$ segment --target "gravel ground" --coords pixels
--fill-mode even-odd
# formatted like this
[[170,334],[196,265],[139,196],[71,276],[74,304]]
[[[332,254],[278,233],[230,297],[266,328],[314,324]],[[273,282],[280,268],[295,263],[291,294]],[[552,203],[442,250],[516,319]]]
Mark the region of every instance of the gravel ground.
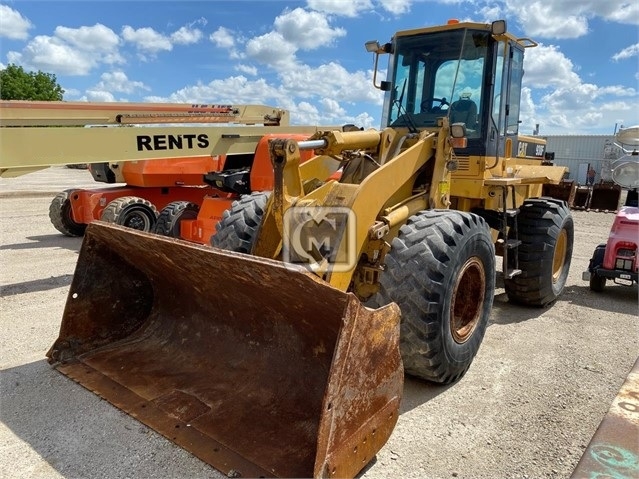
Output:
[[[575,249],[566,291],[554,306],[544,309],[527,309],[508,304],[500,276],[491,321],[481,348],[469,372],[459,383],[443,388],[407,378],[399,421],[388,443],[360,476],[367,478],[568,478],[639,354],[638,303],[637,287],[608,286],[603,294],[594,294],[580,278],[596,245],[606,240],[614,214],[575,211]],[[0,477],[41,478],[220,478],[215,470],[51,368],[43,357],[56,338],[81,241],[60,235],[48,221],[48,206],[55,193],[70,187],[95,187],[87,170],[53,168],[14,179],[0,177],[0,390]]]

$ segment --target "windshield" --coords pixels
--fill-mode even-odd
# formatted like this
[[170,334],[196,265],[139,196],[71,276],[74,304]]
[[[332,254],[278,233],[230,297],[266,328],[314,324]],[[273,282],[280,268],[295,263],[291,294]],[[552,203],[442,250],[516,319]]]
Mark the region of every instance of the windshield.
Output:
[[482,89],[489,33],[460,29],[397,38],[395,48],[396,58],[391,63],[392,90],[387,94],[385,112],[389,115],[385,124],[393,126],[436,127],[437,117],[448,116],[452,122],[464,122],[471,138],[475,132],[479,136]]

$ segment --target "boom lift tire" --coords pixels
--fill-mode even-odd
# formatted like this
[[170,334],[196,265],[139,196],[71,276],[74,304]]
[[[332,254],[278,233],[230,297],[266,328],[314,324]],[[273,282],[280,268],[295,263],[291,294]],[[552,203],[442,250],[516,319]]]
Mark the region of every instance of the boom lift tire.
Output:
[[154,233],[175,238],[180,238],[180,224],[183,219],[197,219],[199,208],[197,204],[186,201],[174,201],[165,206],[160,212],[155,226]]
[[606,282],[606,278],[598,275],[596,273],[591,275],[591,277],[589,281],[589,286],[592,291],[597,292],[603,292],[605,287]]
[[76,223],[72,217],[72,211],[70,197],[74,190],[69,189],[61,192],[56,195],[52,201],[49,208],[49,217],[52,224],[58,231],[67,236],[74,237],[79,237],[83,236],[86,229],[86,224]]
[[[597,274],[598,273],[593,272],[590,277],[589,284],[590,289],[594,292],[603,292],[605,287],[606,282],[606,278]],[[605,253],[606,247],[606,243],[600,244],[596,247],[593,257],[591,261],[591,267],[599,267],[603,264]]]
[[223,213],[223,217],[221,221],[216,224],[216,234],[211,237],[211,245],[215,247],[227,250],[249,254],[251,253],[253,244],[259,233],[259,230],[270,193],[266,192],[254,192],[249,195],[246,195],[233,202],[231,208]]
[[551,304],[560,296],[564,289],[569,271],[572,256],[574,233],[574,222],[565,201],[543,197],[524,200],[517,218],[518,238],[521,242],[518,248],[518,267],[522,272],[511,279],[504,278],[505,290],[510,301],[523,305],[543,307]]
[[110,202],[103,211],[100,220],[131,228],[140,231],[151,232],[154,230],[158,215],[158,211],[153,204],[143,198],[132,196],[124,196],[116,199]]
[[494,245],[487,225],[483,219],[475,214],[446,210],[431,210],[420,212],[410,218],[393,241],[385,260],[385,270],[380,277],[381,289],[371,302],[377,307],[395,301],[401,308],[400,345],[405,372],[429,381],[445,384],[454,383],[466,373],[481,344],[489,318],[495,290],[495,258]]

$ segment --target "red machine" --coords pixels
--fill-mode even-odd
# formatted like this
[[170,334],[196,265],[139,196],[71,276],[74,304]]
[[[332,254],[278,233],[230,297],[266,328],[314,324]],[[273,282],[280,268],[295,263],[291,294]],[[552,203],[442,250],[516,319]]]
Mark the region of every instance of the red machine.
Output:
[[112,169],[117,170],[126,185],[92,189],[72,189],[63,191],[56,195],[50,204],[49,213],[50,220],[56,229],[67,236],[82,236],[86,227],[91,221],[99,219],[150,232],[156,225],[159,210],[178,197],[200,205],[205,195],[211,190],[202,181],[203,172],[218,169],[223,160],[218,157],[203,156],[180,159],[163,159],[148,161],[126,162],[119,164],[98,163],[89,165],[89,169],[96,181],[115,183],[116,179]]
[[582,274],[582,278],[590,283],[590,289],[597,292],[603,291],[607,280],[611,280],[617,284],[630,285],[637,283],[639,263],[637,259],[639,238],[639,207],[625,206],[620,209],[615,218],[607,243],[598,245],[595,250],[587,271]]
[[[637,257],[639,240],[639,205],[637,205],[637,192],[639,188],[639,153],[636,148],[639,144],[639,126],[635,126],[620,131],[617,135],[617,141],[626,154],[611,164],[611,176],[613,181],[622,188],[628,190],[625,205],[617,213],[606,244],[601,244],[597,246],[589,263],[588,269],[582,275],[582,279],[589,282],[591,290],[598,292],[603,291],[607,280],[612,280],[615,284],[631,285],[638,282],[638,274],[639,262]],[[632,147],[632,151],[626,149],[624,145]]]

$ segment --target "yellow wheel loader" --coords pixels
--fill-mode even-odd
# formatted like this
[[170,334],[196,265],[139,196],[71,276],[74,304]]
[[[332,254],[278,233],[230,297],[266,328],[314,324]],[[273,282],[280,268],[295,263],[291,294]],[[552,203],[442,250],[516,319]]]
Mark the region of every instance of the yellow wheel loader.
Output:
[[[512,302],[544,307],[557,299],[564,288],[572,252],[573,222],[565,202],[539,196],[545,183],[559,183],[565,168],[544,165],[545,142],[518,134],[524,49],[536,43],[507,33],[504,20],[486,24],[450,22],[442,26],[398,32],[389,43],[368,42],[365,47],[375,54],[375,73],[379,55],[389,55],[388,80],[373,83],[386,93],[381,131],[320,131],[307,141],[271,139],[270,154],[275,176],[273,192],[244,197],[221,220],[211,248],[98,222],[88,226],[67,301],[59,337],[47,355],[56,368],[231,477],[354,477],[373,457],[389,437],[398,418],[404,372],[438,383],[453,383],[467,372],[480,346],[490,314],[496,282],[496,255],[502,257],[505,290]],[[316,156],[301,164],[303,150],[315,150]]]

